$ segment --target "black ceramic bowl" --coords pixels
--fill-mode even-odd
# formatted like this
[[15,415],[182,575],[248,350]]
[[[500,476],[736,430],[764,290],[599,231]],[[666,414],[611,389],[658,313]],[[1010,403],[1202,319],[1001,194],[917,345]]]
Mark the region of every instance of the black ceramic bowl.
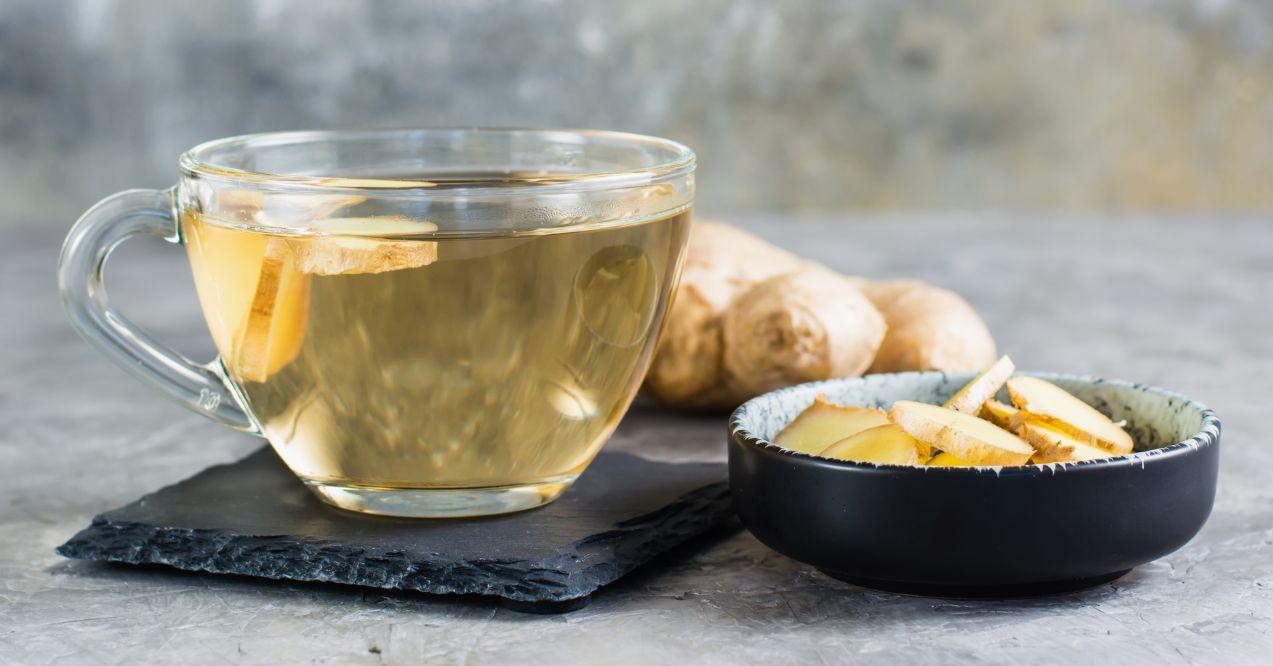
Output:
[[800,385],[755,397],[736,410],[730,419],[729,474],[736,509],[744,525],[767,546],[847,582],[887,590],[937,596],[1007,596],[1065,591],[1102,583],[1181,547],[1197,533],[1211,512],[1217,482],[1220,422],[1211,410],[1178,394],[1138,384],[1065,375],[1034,374],[1053,382],[1117,420],[1124,419],[1138,447],[1133,454],[1100,461],[1005,467],[938,468],[880,465],[823,459],[777,447],[768,441],[821,392],[837,403],[886,407],[901,398],[940,404],[973,376],[932,372],[877,375]]

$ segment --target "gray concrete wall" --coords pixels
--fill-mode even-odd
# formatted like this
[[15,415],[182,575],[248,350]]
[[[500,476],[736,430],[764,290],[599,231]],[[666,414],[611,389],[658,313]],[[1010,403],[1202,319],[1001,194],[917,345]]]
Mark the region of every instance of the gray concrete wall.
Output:
[[319,0],[225,1],[5,0],[0,15],[0,226],[63,225],[98,197],[129,186],[164,186],[174,179],[176,154],[193,143],[220,136],[273,129],[464,124],[581,126],[653,133],[683,140],[700,152],[700,207],[713,212],[935,208],[1273,210],[1273,3],[1256,0],[1051,0],[1044,2],[738,0],[368,2]]

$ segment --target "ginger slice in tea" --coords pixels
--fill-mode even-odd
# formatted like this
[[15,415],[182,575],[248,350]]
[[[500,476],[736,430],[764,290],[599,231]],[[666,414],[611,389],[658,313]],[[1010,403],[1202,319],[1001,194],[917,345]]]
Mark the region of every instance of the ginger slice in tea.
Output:
[[304,273],[317,275],[374,274],[426,266],[437,260],[437,241],[385,238],[429,233],[437,230],[437,226],[430,222],[400,217],[332,218],[313,220],[309,228],[329,235],[292,238],[291,245],[296,257],[297,269]]
[[196,213],[188,212],[183,222],[184,239],[201,305],[215,345],[232,376],[259,382],[292,360],[299,351],[308,313],[308,278],[295,272],[293,259],[285,241],[279,237],[214,224]]
[[296,358],[303,342],[308,315],[310,277],[295,270],[294,261],[286,239],[271,236],[265,244],[256,288],[229,362],[232,372],[242,380],[262,382]]

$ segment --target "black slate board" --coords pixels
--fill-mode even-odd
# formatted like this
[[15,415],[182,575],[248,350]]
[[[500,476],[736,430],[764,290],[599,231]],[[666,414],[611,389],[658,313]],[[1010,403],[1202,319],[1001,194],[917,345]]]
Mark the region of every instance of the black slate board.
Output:
[[733,515],[723,463],[678,464],[655,462],[624,453],[602,453],[571,489],[550,505],[521,513],[476,519],[424,520],[361,515],[328,506],[312,496],[267,447],[235,463],[211,467],[193,477],[94,518],[93,523],[56,550],[69,558],[141,564],[161,564],[188,570],[294,580],[326,582],[433,593],[491,595],[522,611],[555,612],[580,607],[589,595],[665,551],[728,520]]

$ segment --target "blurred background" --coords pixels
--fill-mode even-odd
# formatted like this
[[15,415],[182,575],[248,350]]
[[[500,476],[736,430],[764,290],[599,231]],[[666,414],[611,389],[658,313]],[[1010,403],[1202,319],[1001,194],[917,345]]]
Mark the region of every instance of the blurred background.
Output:
[[679,139],[699,152],[699,210],[713,214],[951,209],[1114,212],[1263,212],[1273,208],[1273,4],[1264,0],[1061,0],[1013,3],[970,0],[736,0],[373,2],[322,0],[218,1],[4,0],[0,13],[0,227],[67,227],[89,204],[121,188],[169,186],[175,179],[177,154],[196,143],[221,136],[278,129],[439,125],[569,126],[628,130]]

